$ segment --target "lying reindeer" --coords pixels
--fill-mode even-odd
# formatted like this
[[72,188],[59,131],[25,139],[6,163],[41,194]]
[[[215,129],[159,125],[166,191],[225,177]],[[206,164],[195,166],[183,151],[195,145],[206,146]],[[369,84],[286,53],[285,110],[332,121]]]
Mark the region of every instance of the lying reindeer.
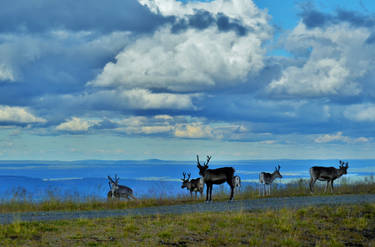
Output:
[[326,187],[324,191],[325,193],[330,183],[331,192],[333,192],[333,184],[334,180],[338,178],[347,173],[348,166],[348,162],[344,162],[340,160],[339,162],[340,164],[339,169],[338,169],[334,167],[327,167],[315,166],[310,168],[310,178],[311,176],[309,187],[310,185],[310,191],[313,192],[313,188],[316,181],[316,180],[323,181],[327,181]]
[[181,188],[186,188],[190,191],[191,197],[192,199],[192,193],[195,192],[195,199],[197,199],[197,192],[200,192],[200,197],[202,197],[204,186],[203,178],[200,178],[192,179],[189,181],[191,175],[189,172],[187,180],[186,178],[186,174],[184,171],[182,181],[183,182]]
[[234,200],[233,199],[234,191],[234,179],[233,179],[235,171],[233,167],[225,167],[214,169],[208,169],[208,164],[211,158],[211,156],[207,156],[207,160],[202,167],[199,161],[199,157],[197,154],[197,166],[199,170],[199,174],[203,177],[204,183],[205,183],[207,187],[206,194],[206,202],[208,202],[212,200],[212,192],[213,184],[221,184],[225,182],[227,182],[231,189],[230,201]]
[[121,185],[118,184],[119,180],[119,178],[116,173],[114,181],[110,176],[108,176],[109,182],[110,190],[107,195],[107,197],[111,197],[112,199],[116,197],[117,198],[125,197],[126,198],[129,200],[131,199],[129,198],[136,199],[133,195],[133,190],[127,186]]

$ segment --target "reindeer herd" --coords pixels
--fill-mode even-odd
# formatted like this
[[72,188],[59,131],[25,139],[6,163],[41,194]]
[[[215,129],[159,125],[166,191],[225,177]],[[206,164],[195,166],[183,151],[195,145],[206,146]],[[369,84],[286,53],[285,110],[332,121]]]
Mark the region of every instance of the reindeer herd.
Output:
[[[191,198],[193,198],[193,191],[195,195],[196,200],[198,191],[201,198],[203,195],[204,186],[206,185],[206,202],[212,201],[212,189],[214,184],[218,185],[220,184],[227,183],[230,187],[230,194],[229,201],[233,201],[234,193],[236,188],[240,189],[241,185],[241,180],[239,176],[235,175],[235,169],[232,167],[223,167],[210,170],[208,164],[213,156],[208,156],[205,162],[201,165],[198,154],[197,156],[197,167],[199,170],[200,177],[194,179],[190,179],[192,173],[183,172],[182,184],[181,188],[190,191]],[[344,162],[340,160],[339,163],[339,168],[331,167],[314,166],[310,168],[310,177],[309,188],[312,193],[314,190],[314,185],[317,180],[327,182],[325,192],[326,192],[330,184],[331,192],[333,192],[333,181],[347,173],[348,166],[348,162]],[[107,199],[119,198],[136,199],[133,194],[133,190],[127,186],[119,185],[119,177],[115,175],[114,179],[108,176],[110,190],[107,194]],[[273,173],[263,172],[259,173],[259,195],[262,196],[270,195],[272,182],[277,178],[282,178],[280,171],[280,164],[275,169]]]

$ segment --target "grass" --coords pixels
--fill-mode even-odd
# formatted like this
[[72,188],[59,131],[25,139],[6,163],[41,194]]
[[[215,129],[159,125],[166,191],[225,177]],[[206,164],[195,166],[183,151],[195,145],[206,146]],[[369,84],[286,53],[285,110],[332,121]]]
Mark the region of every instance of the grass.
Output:
[[177,215],[131,216],[118,218],[66,220],[51,222],[34,222],[30,223],[18,222],[8,225],[0,225],[0,246],[153,246],[375,246],[375,204],[360,205],[309,207],[298,209],[288,209],[257,211],[247,211],[216,213],[201,213]]
[[[203,199],[196,201],[190,199],[190,196],[185,196],[179,195],[175,197],[143,198],[135,201],[117,200],[105,200],[93,197],[79,198],[79,196],[71,197],[67,197],[63,199],[54,197],[52,192],[48,199],[34,203],[32,199],[24,195],[28,194],[22,188],[21,193],[15,193],[14,198],[0,203],[0,213],[36,211],[66,211],[89,210],[122,209],[169,205],[192,203],[201,202]],[[315,186],[315,193],[312,195],[308,189],[308,181],[301,179],[284,185],[277,184],[273,184],[272,189],[272,197],[301,196],[324,195],[330,195],[333,193],[323,193],[325,183],[321,183],[317,182]],[[360,182],[352,182],[345,178],[340,178],[340,185],[335,185],[335,190],[334,194],[366,194],[375,193],[375,181],[373,175]],[[259,198],[259,193],[257,189],[251,186],[245,186],[239,193],[235,193],[235,199],[238,200]],[[228,185],[222,185],[217,187],[213,196],[213,200],[227,200],[229,196]]]

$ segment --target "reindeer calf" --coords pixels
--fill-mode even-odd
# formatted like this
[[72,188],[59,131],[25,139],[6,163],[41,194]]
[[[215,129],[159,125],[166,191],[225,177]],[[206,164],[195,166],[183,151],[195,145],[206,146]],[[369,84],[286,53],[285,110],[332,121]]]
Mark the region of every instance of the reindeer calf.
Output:
[[189,172],[187,180],[186,178],[186,173],[183,173],[183,178],[181,179],[183,183],[181,187],[182,188],[186,188],[190,191],[191,197],[191,198],[193,197],[192,193],[195,192],[195,199],[197,199],[197,192],[199,192],[201,197],[202,197],[204,186],[203,178],[200,178],[192,179],[189,181],[191,175]]

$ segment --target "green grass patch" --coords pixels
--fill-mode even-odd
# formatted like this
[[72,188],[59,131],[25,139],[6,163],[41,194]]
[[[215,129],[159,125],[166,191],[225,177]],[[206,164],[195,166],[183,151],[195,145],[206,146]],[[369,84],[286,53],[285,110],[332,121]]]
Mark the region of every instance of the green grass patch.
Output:
[[0,225],[0,246],[153,246],[375,246],[375,204],[358,205],[309,207],[298,209],[291,209],[248,211],[217,213],[200,213],[176,215],[133,216],[99,219],[83,219],[48,222],[35,222],[27,223],[18,221],[8,225]]

